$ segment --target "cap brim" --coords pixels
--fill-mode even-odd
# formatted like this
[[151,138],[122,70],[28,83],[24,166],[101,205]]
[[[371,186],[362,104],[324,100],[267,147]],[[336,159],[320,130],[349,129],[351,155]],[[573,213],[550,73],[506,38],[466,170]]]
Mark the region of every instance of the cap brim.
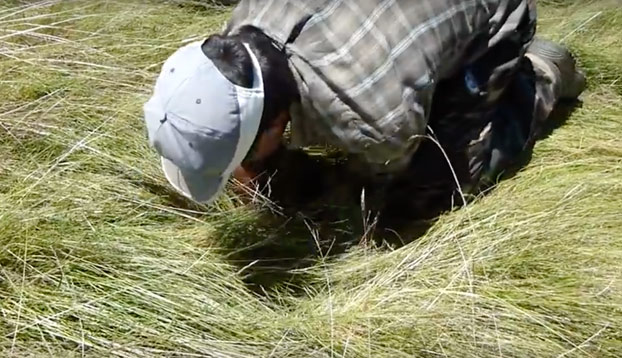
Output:
[[190,199],[199,203],[206,204],[212,203],[219,195],[223,190],[230,176],[212,176],[196,173],[188,173],[181,170],[168,159],[161,157],[162,168],[167,179],[172,186],[179,192]]

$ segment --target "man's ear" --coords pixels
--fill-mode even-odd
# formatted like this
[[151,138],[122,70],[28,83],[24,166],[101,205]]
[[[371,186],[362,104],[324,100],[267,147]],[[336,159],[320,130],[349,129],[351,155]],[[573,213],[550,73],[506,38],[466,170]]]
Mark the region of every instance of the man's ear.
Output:
[[282,111],[275,119],[270,122],[269,126],[258,133],[254,143],[242,164],[248,167],[259,165],[276,151],[281,146],[283,135],[289,121],[289,115],[287,111]]
[[269,154],[280,144],[282,143],[283,136],[289,122],[289,115],[286,111],[282,111],[271,123],[269,127],[259,134],[258,145],[258,149],[262,156]]
[[280,132],[279,134],[283,134],[290,120],[289,112],[284,110],[279,115],[274,122],[275,122],[274,127],[274,129]]

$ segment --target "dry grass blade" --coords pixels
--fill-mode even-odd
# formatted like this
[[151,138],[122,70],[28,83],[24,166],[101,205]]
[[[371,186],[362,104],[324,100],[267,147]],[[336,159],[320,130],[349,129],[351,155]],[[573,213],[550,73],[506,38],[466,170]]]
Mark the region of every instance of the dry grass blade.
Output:
[[[10,357],[319,357],[619,357],[622,350],[622,230],[620,209],[622,205],[622,82],[622,38],[622,11],[617,0],[540,2],[540,35],[563,41],[573,49],[591,81],[583,103],[564,124],[537,145],[532,161],[525,169],[467,207],[444,215],[416,240],[408,233],[387,232],[381,239],[400,238],[401,246],[374,248],[370,229],[376,223],[363,211],[364,237],[350,237],[348,221],[313,223],[306,216],[291,217],[262,193],[247,191],[252,207],[231,193],[211,208],[194,205],[170,190],[161,173],[155,153],[149,148],[140,112],[164,59],[181,44],[219,29],[231,9],[208,1],[4,1],[0,6],[0,355]],[[341,250],[337,232],[359,245]]]

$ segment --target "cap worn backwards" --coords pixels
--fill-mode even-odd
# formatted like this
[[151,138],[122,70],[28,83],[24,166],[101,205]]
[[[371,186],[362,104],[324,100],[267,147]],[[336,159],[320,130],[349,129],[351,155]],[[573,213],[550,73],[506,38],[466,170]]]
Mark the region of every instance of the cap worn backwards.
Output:
[[252,59],[254,72],[253,86],[249,88],[238,86],[227,79],[201,49],[202,41],[196,41],[180,48],[166,60],[157,79],[152,96],[144,105],[144,118],[146,122],[150,144],[155,148],[161,157],[163,170],[168,181],[180,193],[197,202],[209,204],[219,196],[235,168],[240,165],[255,140],[263,112],[264,98],[263,80],[258,60],[248,45],[244,44]]

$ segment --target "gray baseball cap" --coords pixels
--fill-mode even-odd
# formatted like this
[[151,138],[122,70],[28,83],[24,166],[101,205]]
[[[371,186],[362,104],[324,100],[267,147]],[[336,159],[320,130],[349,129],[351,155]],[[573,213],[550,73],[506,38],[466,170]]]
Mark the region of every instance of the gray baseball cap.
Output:
[[161,158],[162,169],[169,183],[179,192],[194,201],[207,204],[213,202],[223,191],[233,171],[239,166],[251,147],[257,134],[264,107],[264,91],[263,80],[259,63],[248,44],[244,44],[252,59],[254,70],[254,79],[252,88],[240,87],[229,81],[203,52],[201,48],[202,40],[185,45],[174,52],[165,62],[158,77],[151,97],[143,107],[150,145],[155,148]]

